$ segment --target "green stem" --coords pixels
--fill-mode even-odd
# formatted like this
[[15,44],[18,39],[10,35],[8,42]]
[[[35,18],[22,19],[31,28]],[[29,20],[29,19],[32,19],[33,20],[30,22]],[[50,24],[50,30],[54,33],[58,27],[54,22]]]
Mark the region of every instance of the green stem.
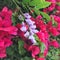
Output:
[[17,8],[17,10],[18,8],[20,12],[23,17],[25,18],[23,12],[21,11],[21,7],[19,7],[15,1],[16,0],[12,0],[16,6]]

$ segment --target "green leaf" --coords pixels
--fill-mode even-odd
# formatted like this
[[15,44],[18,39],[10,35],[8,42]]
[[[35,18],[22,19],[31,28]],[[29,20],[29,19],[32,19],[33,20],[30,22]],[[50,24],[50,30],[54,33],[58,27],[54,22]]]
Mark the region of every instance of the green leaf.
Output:
[[29,5],[32,6],[37,6],[35,5],[40,4],[40,0],[31,0],[33,1],[29,2]]
[[43,53],[45,48],[45,46],[42,42],[40,48],[41,49],[41,53]]
[[13,25],[16,25],[16,20],[17,22],[16,17],[17,13],[16,12],[12,14],[12,21]]
[[60,2],[55,3],[60,6]]
[[49,2],[44,2],[39,4],[35,7],[38,9],[40,9],[48,7],[51,3]]
[[40,12],[35,6],[34,11],[37,15],[40,15]]
[[51,3],[44,0],[34,0],[29,3],[30,6],[34,6],[35,8],[40,9],[48,7]]
[[37,40],[38,44],[41,44],[40,40],[36,34],[34,35],[36,42]]
[[31,1],[29,0],[24,0],[22,2],[25,4],[27,4]]
[[32,60],[32,58],[27,56],[22,59],[24,60]]
[[52,22],[53,26],[57,26],[57,23],[54,19],[54,17],[52,17]]
[[27,52],[26,51],[24,48],[24,42],[21,40],[19,40],[18,43],[19,54],[22,55],[23,55]]
[[13,48],[12,47],[8,47],[6,50],[6,51],[9,56],[13,56],[14,52]]
[[44,18],[48,21],[50,21],[50,16],[46,13],[40,11],[40,13],[43,17]]

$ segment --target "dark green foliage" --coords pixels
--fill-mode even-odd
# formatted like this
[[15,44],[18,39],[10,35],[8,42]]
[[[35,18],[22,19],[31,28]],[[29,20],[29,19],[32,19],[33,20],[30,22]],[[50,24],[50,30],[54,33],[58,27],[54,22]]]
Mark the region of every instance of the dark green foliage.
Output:
[[12,1],[13,0],[0,0],[0,10],[5,6],[6,6],[11,9],[14,10],[16,6],[15,5]]

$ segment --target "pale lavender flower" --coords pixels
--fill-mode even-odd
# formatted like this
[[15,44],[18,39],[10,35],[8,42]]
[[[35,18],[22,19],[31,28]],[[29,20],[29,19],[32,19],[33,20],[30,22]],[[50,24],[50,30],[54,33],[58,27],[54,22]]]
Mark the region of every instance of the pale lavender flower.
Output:
[[29,37],[29,32],[27,31],[24,35],[25,37]]
[[22,15],[19,15],[18,18],[20,20],[24,20],[24,19]]
[[24,20],[28,23],[26,24],[32,25],[36,22],[31,21],[31,19],[26,19]]
[[24,14],[25,18],[30,18],[32,17],[28,14],[30,13],[26,13]]
[[30,35],[34,35],[34,33],[31,29],[30,31]]
[[29,38],[32,42],[33,43],[34,43],[35,45],[36,41],[33,35],[30,35]]
[[23,25],[20,29],[21,31],[26,32],[27,30],[28,29],[24,26]]
[[[30,13],[25,13],[24,15],[26,19],[25,20],[25,21],[29,27],[29,31],[26,31],[26,28],[24,27],[22,27],[22,30],[26,32],[25,33],[24,36],[32,41],[32,43],[36,43],[36,41],[34,35],[34,34],[38,32],[38,30],[36,28],[35,22],[30,19],[32,17],[28,14]],[[23,25],[24,26],[24,22]]]
[[22,26],[25,26],[25,24],[26,23],[22,22]]
[[31,30],[35,33],[37,33],[39,31],[35,29],[36,30]]
[[35,29],[36,27],[36,25],[31,25],[30,27],[31,29]]

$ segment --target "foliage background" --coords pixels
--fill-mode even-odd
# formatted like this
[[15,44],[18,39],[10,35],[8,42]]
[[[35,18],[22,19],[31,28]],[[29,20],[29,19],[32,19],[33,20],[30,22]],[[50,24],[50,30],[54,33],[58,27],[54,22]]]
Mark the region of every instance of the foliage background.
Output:
[[6,6],[11,9],[14,10],[15,8],[15,4],[11,1],[13,0],[0,0],[0,10],[5,6]]

